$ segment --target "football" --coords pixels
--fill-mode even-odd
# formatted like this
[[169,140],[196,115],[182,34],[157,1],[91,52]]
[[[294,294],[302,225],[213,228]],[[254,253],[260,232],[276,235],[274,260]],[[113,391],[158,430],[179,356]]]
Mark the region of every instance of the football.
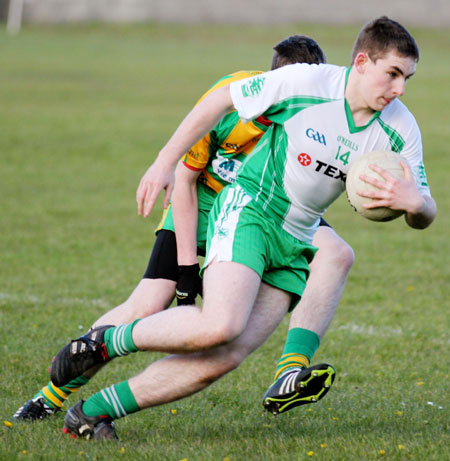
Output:
[[377,188],[361,180],[360,175],[365,175],[383,181],[385,180],[377,173],[368,167],[372,164],[377,165],[386,170],[393,176],[399,179],[404,178],[404,173],[400,163],[401,158],[400,155],[390,151],[372,151],[362,156],[351,166],[346,179],[346,191],[349,203],[354,209],[358,213],[367,219],[374,221],[379,221],[383,222],[395,219],[402,215],[404,212],[400,210],[395,210],[385,207],[381,207],[370,209],[366,209],[363,205],[372,201],[372,199],[358,195],[356,191],[369,191]]

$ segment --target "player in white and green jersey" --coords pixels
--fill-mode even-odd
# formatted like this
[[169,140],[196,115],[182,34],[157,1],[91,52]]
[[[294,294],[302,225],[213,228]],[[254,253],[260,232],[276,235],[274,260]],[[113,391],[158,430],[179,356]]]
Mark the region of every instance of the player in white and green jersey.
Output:
[[[287,254],[302,255],[302,248],[292,247],[289,238],[284,251],[278,231],[279,227],[302,242],[311,243],[326,207],[342,193],[349,165],[365,152],[377,149],[392,149],[407,159],[414,173],[417,189],[421,194],[430,195],[423,169],[420,133],[413,117],[400,101],[395,100],[381,113],[376,111],[363,127],[356,127],[343,96],[350,69],[330,65],[325,72],[322,66],[306,66],[298,64],[263,76],[259,75],[231,84],[231,94],[243,120],[248,121],[262,114],[274,123],[247,160],[237,179],[236,185],[216,203],[216,225],[210,236],[210,249],[206,264],[213,260],[225,260],[246,265],[256,271],[263,281],[291,293],[294,306],[304,290],[308,270],[298,260],[290,262],[294,270],[274,270],[274,266],[267,266],[265,261],[284,261]],[[277,369],[276,379],[283,374],[295,384],[299,375],[302,380],[320,340],[315,328],[289,331],[288,344]],[[268,409],[279,412],[291,408],[296,404],[309,402],[289,391],[279,398],[283,405],[275,408],[266,402]],[[249,237],[238,228],[255,226],[257,220],[261,235],[254,229]],[[311,261],[311,255],[303,249],[304,265]],[[300,73],[302,78],[292,79],[290,75]],[[293,368],[298,376],[288,376]],[[269,256],[262,250],[270,247]],[[327,373],[327,369],[314,371]],[[299,92],[291,96],[293,90]]]
[[[68,431],[78,435],[93,435],[106,418],[115,419],[139,410],[175,400],[199,391],[237,365],[268,338],[281,320],[301,288],[284,286],[286,277],[306,278],[310,256],[315,250],[309,243],[322,213],[342,189],[340,175],[342,159],[338,146],[355,143],[360,155],[372,149],[399,146],[397,142],[389,145],[391,138],[403,139],[400,153],[413,160],[421,158],[421,147],[412,127],[409,133],[403,129],[406,123],[413,123],[413,119],[403,106],[394,101],[404,93],[406,81],[414,72],[419,55],[416,43],[407,30],[395,21],[382,17],[365,26],[358,37],[353,54],[353,64],[346,78],[346,71],[326,65],[312,69],[305,66],[292,66],[284,73],[280,70],[261,75],[260,79],[236,83],[213,92],[187,116],[142,179],[137,191],[138,211],[147,217],[162,189],[166,188],[166,202],[173,186],[175,166],[185,151],[211,129],[230,110],[236,107],[243,119],[265,115],[275,121],[244,165],[234,185],[222,190],[210,216],[207,259],[204,269],[204,302],[201,310],[195,306],[183,306],[161,312],[129,325],[97,331],[102,337],[90,355],[85,355],[79,342],[72,343],[77,350],[72,353],[70,345],[61,350],[51,369],[79,370],[83,361],[87,367],[110,360],[107,354],[119,355],[136,350],[151,350],[177,354],[153,363],[141,374],[92,396],[86,403],[80,402],[68,411],[65,422]],[[376,186],[376,191],[363,195],[374,199],[370,207],[384,206],[404,211],[407,224],[415,229],[430,226],[436,214],[436,206],[426,186],[418,185],[414,170],[402,162],[405,178],[399,181],[381,168],[374,168],[385,180],[362,179]],[[301,396],[302,389],[315,374],[304,380],[302,371],[288,368],[273,384],[264,398],[266,407],[281,407],[285,404],[280,396],[288,390]],[[329,152],[321,153],[306,134],[310,128],[319,135],[345,137],[349,142],[331,138]],[[246,170],[259,174],[260,182],[250,184],[246,178]],[[320,111],[324,121],[313,115],[328,104],[331,112]],[[261,281],[265,274],[273,275],[269,284]],[[315,172],[300,170],[312,165]],[[387,125],[384,130],[377,129],[376,124]],[[284,94],[286,104],[282,104],[279,94]],[[294,96],[299,104],[289,104]],[[118,350],[113,346],[120,337]],[[392,129],[401,136],[391,136]],[[311,78],[324,82],[323,87]],[[355,156],[351,153],[349,165]],[[238,87],[242,95],[235,94]]]
[[[408,161],[417,190],[421,196],[431,197],[423,166],[420,132],[412,115],[398,99],[391,100],[383,111],[375,111],[363,126],[357,126],[343,96],[350,70],[329,65],[324,73],[322,66],[308,66],[300,71],[302,78],[296,78],[300,64],[232,85],[230,89],[234,105],[244,121],[261,113],[275,122],[246,163],[236,181],[235,191],[228,191],[227,197],[218,206],[226,203],[225,213],[232,208],[235,216],[243,200],[248,196],[249,206],[260,210],[266,224],[268,219],[280,224],[286,232],[304,242],[311,242],[323,212],[344,191],[346,175],[351,164],[365,152],[382,149],[396,152]],[[285,353],[281,359],[275,383],[267,393],[263,402],[267,409],[276,413],[291,408],[294,403],[290,398],[298,392],[298,382],[305,382],[303,371],[290,360],[290,353]],[[221,221],[224,211],[222,207],[211,239],[211,249],[206,264],[228,252],[223,247],[232,244],[237,256],[231,256],[229,260],[247,264],[262,275],[265,268],[256,265],[253,259],[245,260],[238,230],[225,237],[220,233],[226,225]],[[272,243],[279,251],[280,243],[276,240]],[[235,219],[246,220],[244,211],[241,217]],[[290,96],[294,90],[295,96]]]

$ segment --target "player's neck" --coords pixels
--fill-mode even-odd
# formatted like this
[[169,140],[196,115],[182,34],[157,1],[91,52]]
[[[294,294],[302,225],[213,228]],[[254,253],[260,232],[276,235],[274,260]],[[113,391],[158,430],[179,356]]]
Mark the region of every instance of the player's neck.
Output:
[[364,126],[369,122],[375,112],[375,111],[368,106],[360,90],[359,76],[353,67],[350,71],[345,91],[345,97],[353,117],[353,120],[356,126]]

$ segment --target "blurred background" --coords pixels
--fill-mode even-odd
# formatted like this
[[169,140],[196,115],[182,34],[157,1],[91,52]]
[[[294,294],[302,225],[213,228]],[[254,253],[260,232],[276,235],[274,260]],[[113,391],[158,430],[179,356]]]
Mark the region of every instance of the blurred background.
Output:
[[314,2],[303,0],[229,0],[225,2],[216,0],[31,0],[0,0],[0,13],[2,20],[8,20],[11,29],[17,28],[21,22],[36,23],[84,22],[88,21],[109,22],[141,22],[146,21],[163,22],[200,23],[228,23],[279,24],[297,22],[311,23],[360,24],[377,15],[385,14],[409,25],[421,26],[446,27],[450,26],[450,5],[448,0],[384,0],[355,2],[351,0],[318,0]]
[[[384,0],[372,1],[328,0],[69,0],[0,0],[0,323],[6,331],[0,338],[1,399],[0,412],[6,419],[48,381],[47,369],[54,351],[89,327],[100,315],[126,299],[141,278],[147,264],[161,212],[159,204],[147,220],[137,216],[135,194],[139,180],[186,113],[216,80],[236,70],[268,70],[275,44],[292,34],[306,34],[318,41],[332,64],[349,65],[353,42],[362,25],[383,13],[401,22],[414,34],[421,51],[421,60],[403,98],[421,126],[428,179],[439,209],[436,221],[426,231],[409,230],[401,218],[390,223],[372,223],[353,212],[343,195],[324,216],[353,248],[357,257],[337,313],[315,360],[336,364],[339,377],[324,405],[274,419],[264,413],[259,401],[270,380],[287,331],[288,317],[270,340],[245,364],[204,393],[170,407],[179,412],[176,417],[164,406],[120,421],[121,448],[73,444],[59,436],[63,416],[42,425],[0,427],[1,459],[116,459],[126,452],[127,459],[160,460],[276,460],[309,459],[308,451],[314,450],[314,460],[377,460],[386,452],[385,459],[448,459],[450,382],[448,372],[450,275],[448,230],[450,226],[450,124],[450,0]],[[112,382],[129,377],[156,357],[151,354],[139,354],[105,369],[89,389],[80,391],[80,399]]]

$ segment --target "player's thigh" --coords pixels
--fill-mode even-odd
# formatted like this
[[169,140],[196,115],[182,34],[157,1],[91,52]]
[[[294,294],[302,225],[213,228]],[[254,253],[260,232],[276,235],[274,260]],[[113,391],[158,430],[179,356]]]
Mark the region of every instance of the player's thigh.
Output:
[[106,325],[106,324],[117,325],[134,322],[134,320],[143,318],[166,309],[171,303],[175,294],[175,282],[171,280],[161,279],[142,279],[128,299],[125,302],[111,310],[102,316],[95,322],[93,326]]
[[256,299],[261,282],[259,275],[252,269],[242,264],[232,262],[212,260],[204,271],[203,276],[204,297],[202,311],[202,315],[213,328],[217,328],[228,333],[230,338],[240,335],[246,326]]
[[262,282],[246,327],[242,335],[236,339],[234,346],[238,348],[242,348],[244,353],[247,355],[262,345],[271,335],[279,325],[288,311],[291,303],[291,294],[285,291]]
[[136,311],[141,314],[141,317],[148,316],[167,308],[174,299],[175,293],[176,282],[168,279],[142,279],[137,286],[127,301],[129,308]]
[[291,295],[284,291],[262,282],[245,328],[241,335],[228,344],[206,351],[195,354],[191,354],[191,358],[197,360],[196,372],[203,375],[203,377],[206,381],[211,382],[228,372],[238,367],[252,352],[260,347],[271,335],[276,329],[288,311],[291,301]]

